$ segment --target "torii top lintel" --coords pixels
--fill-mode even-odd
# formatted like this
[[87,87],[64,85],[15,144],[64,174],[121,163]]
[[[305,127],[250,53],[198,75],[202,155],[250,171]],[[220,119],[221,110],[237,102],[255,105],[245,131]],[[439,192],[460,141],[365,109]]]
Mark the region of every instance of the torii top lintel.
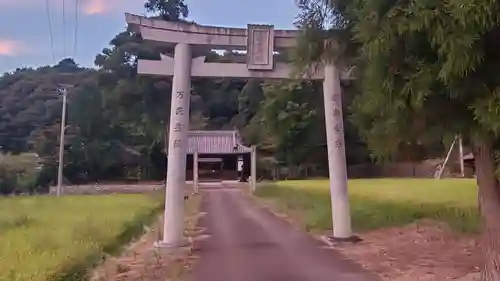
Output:
[[[193,23],[164,21],[126,13],[126,22],[135,32],[140,32],[144,40],[165,44],[183,44],[203,46],[213,49],[247,50],[247,63],[213,63],[205,62],[205,57],[198,57],[193,59],[191,67],[191,77],[217,77],[283,79],[291,78],[292,68],[286,63],[274,61],[274,52],[293,47],[297,44],[297,37],[301,31],[297,30],[275,30],[272,25],[248,25],[247,29],[239,28],[217,27],[200,25]],[[174,59],[166,55],[161,55],[161,61],[149,60],[138,60],[138,74],[172,76],[174,71]],[[321,68],[310,74],[304,75],[305,79],[319,80],[324,78],[323,72]],[[349,79],[350,72],[341,72],[342,79]]]
[[184,43],[192,45],[207,45],[215,48],[247,49],[248,44],[252,36],[265,37],[272,39],[274,47],[277,50],[294,47],[296,43],[296,38],[300,31],[296,30],[275,30],[272,25],[256,25],[250,24],[247,29],[237,28],[219,27],[200,25],[194,23],[178,22],[172,22],[148,18],[141,16],[126,13],[126,22],[142,35],[143,39],[152,41],[168,43]]

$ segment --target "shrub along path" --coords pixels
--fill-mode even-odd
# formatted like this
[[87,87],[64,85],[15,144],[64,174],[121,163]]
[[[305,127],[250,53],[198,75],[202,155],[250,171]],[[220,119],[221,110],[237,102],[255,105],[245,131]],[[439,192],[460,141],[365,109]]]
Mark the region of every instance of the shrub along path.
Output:
[[196,265],[189,280],[196,281],[307,281],[374,281],[380,279],[365,271],[355,264],[343,258],[339,253],[325,247],[321,243],[255,204],[238,189],[211,188],[202,191],[203,195],[201,210],[207,213],[200,221],[201,226],[206,228],[210,237],[199,242],[195,247],[201,257]]

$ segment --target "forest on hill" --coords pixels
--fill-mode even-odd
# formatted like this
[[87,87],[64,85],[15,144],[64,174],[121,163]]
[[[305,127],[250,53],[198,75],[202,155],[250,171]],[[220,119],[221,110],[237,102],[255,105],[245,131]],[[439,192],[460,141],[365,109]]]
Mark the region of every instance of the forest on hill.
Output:
[[[68,91],[68,108],[64,174],[67,181],[74,183],[122,179],[132,177],[140,171],[141,179],[163,179],[165,175],[164,145],[166,140],[171,92],[171,78],[137,76],[137,58],[159,59],[159,54],[173,52],[142,42],[139,35],[130,30],[124,30],[111,39],[109,46],[96,55],[95,63],[96,67],[92,69],[81,67],[71,58],[64,59],[56,65],[37,68],[21,68],[0,77],[0,147],[3,153],[35,152],[40,156],[46,181],[54,179],[57,167],[62,98],[56,92],[59,84],[70,84],[75,86]],[[247,144],[256,144],[260,152],[260,169],[279,165],[291,169],[293,177],[301,177],[300,171],[306,168],[320,175],[327,175],[327,163],[322,90],[321,83],[314,82],[241,80],[235,79],[209,79],[193,78],[190,114],[190,130],[238,129]],[[349,106],[357,92],[355,85],[345,84],[343,89],[345,98],[344,109],[347,158],[348,164],[358,164],[372,161],[367,146],[350,120],[351,110]],[[181,1],[149,0],[145,4],[149,11],[165,20],[180,21],[188,15],[188,7]],[[407,160],[420,160],[426,155],[426,148],[419,144],[406,143],[401,145],[401,158]],[[227,52],[220,54],[208,52],[207,59],[225,62],[241,58],[241,54]]]

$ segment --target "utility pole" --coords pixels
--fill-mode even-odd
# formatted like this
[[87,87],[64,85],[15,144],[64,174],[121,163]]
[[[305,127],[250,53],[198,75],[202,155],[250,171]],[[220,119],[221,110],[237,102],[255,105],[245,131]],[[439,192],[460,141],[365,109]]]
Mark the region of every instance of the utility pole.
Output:
[[59,150],[59,157],[58,170],[57,185],[56,194],[58,197],[61,196],[62,191],[63,177],[63,165],[65,136],[66,120],[67,93],[68,89],[72,86],[63,84],[57,89],[57,93],[63,96],[62,114],[61,119],[60,139]]

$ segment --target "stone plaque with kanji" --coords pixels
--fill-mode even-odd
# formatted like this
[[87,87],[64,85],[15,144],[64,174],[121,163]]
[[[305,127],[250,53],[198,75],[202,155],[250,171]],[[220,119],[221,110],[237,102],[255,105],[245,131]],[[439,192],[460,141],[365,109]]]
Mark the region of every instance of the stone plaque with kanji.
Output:
[[274,56],[273,58],[274,50],[274,30],[273,26],[267,25],[248,25],[247,44],[247,66],[249,70],[273,70],[274,66]]

